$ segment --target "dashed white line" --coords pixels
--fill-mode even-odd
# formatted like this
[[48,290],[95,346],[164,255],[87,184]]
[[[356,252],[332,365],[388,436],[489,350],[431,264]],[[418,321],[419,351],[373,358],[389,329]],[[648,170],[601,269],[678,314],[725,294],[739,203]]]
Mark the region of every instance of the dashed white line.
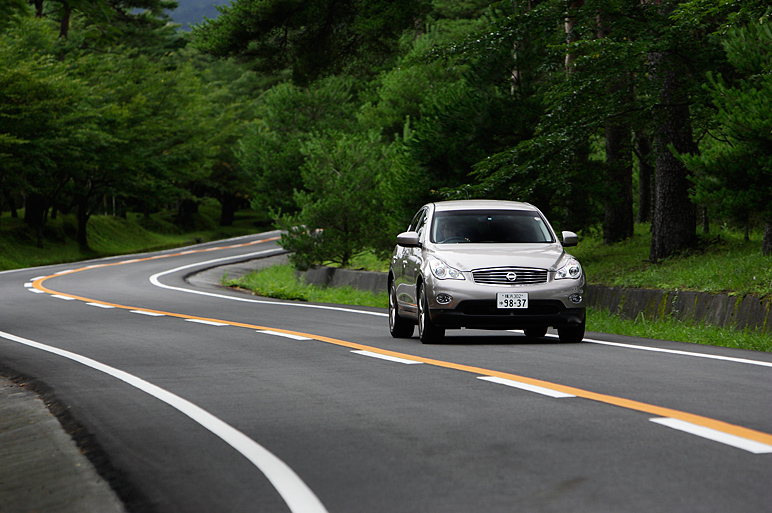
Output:
[[190,322],[208,325],[215,326],[227,326],[230,324],[218,322],[205,320],[201,319],[187,318],[183,320],[187,321],[185,322]]
[[407,364],[422,364],[423,362],[405,359],[388,355],[381,354],[373,352],[362,350],[353,350],[350,352],[366,356],[398,363]]
[[51,297],[68,301],[72,301],[76,299],[72,297],[55,294],[54,293]]
[[555,398],[571,398],[577,396],[542,387],[503,378],[491,376],[480,376],[478,379],[528,391]]
[[677,419],[669,418],[653,418],[649,421],[697,436],[757,454],[765,454],[772,453],[772,445],[767,444],[730,434]]
[[160,313],[156,312],[139,310],[130,310],[130,313],[132,313],[149,316],[158,317],[165,316],[165,314]]
[[90,302],[85,304],[89,306],[97,307],[105,309],[112,309],[116,308],[114,306],[98,303]]
[[288,333],[279,332],[268,330],[256,330],[256,332],[270,335],[279,336],[296,340],[314,340],[304,336],[296,335]]
[[40,290],[30,288],[32,289],[26,289],[30,292],[38,294],[45,294],[45,291]]

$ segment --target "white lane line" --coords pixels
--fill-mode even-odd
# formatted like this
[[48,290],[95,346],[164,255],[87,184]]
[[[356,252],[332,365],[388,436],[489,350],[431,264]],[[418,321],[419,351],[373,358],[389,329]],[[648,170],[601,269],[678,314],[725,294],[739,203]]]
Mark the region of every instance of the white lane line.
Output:
[[86,303],[86,305],[100,308],[107,309],[112,309],[116,308],[114,306],[98,303],[88,302],[90,303]]
[[216,259],[204,262],[200,262],[179,267],[156,274],[150,277],[151,283],[156,286],[165,289],[223,299],[258,304],[262,304],[278,306],[289,306],[299,308],[306,308],[347,312],[382,317],[388,317],[387,313],[358,310],[352,308],[336,307],[295,302],[269,301],[250,299],[242,297],[230,296],[212,293],[198,290],[194,290],[166,285],[161,283],[158,279],[162,276],[195,267],[210,266],[213,264],[230,260],[241,259],[247,259],[251,257],[263,256],[272,253],[276,253],[277,249],[271,249],[248,254],[244,254]]
[[187,321],[185,322],[190,322],[208,325],[215,326],[226,326],[229,324],[218,322],[205,320],[203,319],[187,318],[183,320]]
[[681,420],[670,418],[653,418],[649,421],[668,427],[717,442],[737,448],[756,454],[765,454],[772,453],[772,445],[770,445],[705,427]]
[[29,283],[25,283],[24,286],[26,288],[31,288],[33,287],[33,283],[31,282],[27,282]]
[[403,364],[421,364],[424,362],[420,362],[401,358],[377,353],[363,350],[352,350],[351,352],[365,356]]
[[731,357],[702,353],[668,349],[653,347],[628,344],[610,342],[585,338],[584,342],[594,343],[595,344],[611,346],[654,352],[672,354],[731,362],[772,368],[772,362],[763,361]]
[[71,360],[120,380],[154,397],[181,412],[217,436],[249,460],[265,475],[285,501],[292,513],[328,513],[322,503],[293,470],[285,463],[265,448],[236,429],[195,404],[138,377],[84,356],[0,331],[0,337]]
[[53,274],[58,275],[70,273],[74,270],[64,270],[62,271],[60,271]]
[[565,393],[529,384],[503,378],[490,376],[479,376],[478,379],[524,390],[536,393],[555,398],[568,398],[577,397],[574,395]]
[[52,294],[51,297],[64,300],[71,301],[76,299],[72,297],[55,294]]
[[38,294],[45,294],[45,291],[40,290],[36,289],[26,289],[30,292]]
[[46,276],[37,276],[39,277],[32,278],[30,281],[32,282],[48,277]]
[[256,330],[256,332],[270,335],[279,336],[296,340],[314,340],[310,338],[303,336],[287,333],[278,332],[269,330]]
[[130,310],[130,313],[132,313],[149,316],[156,317],[166,316],[164,314],[156,312],[139,310]]

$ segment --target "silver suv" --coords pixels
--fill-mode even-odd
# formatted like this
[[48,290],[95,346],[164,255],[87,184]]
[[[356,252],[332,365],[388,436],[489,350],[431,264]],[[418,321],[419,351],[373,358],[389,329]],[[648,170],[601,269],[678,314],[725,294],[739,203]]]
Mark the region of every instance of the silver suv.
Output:
[[420,340],[424,343],[441,342],[447,329],[470,328],[523,330],[527,337],[543,337],[550,326],[556,328],[562,342],[581,342],[585,332],[584,274],[580,263],[563,248],[577,245],[578,237],[574,232],[562,231],[562,243],[558,241],[554,231],[539,209],[528,203],[490,200],[466,200],[431,203],[422,207],[414,217],[407,231],[398,235],[389,271],[389,326],[393,338],[410,338],[417,323]]

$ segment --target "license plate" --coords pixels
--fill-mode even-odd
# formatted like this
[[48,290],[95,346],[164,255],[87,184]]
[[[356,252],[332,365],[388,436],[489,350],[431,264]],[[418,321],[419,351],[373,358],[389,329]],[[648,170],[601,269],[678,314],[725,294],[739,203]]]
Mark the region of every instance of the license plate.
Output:
[[497,293],[497,308],[502,309],[523,309],[528,308],[528,293]]

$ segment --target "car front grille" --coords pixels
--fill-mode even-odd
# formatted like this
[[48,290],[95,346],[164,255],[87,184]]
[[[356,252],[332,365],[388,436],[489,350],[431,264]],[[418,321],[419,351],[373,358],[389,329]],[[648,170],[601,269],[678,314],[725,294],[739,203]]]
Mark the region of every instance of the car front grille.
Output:
[[[547,270],[543,269],[523,268],[508,268],[496,268],[484,269],[472,271],[472,275],[475,283],[483,284],[502,285],[525,285],[547,283]],[[514,273],[515,279],[508,279],[513,275]]]

